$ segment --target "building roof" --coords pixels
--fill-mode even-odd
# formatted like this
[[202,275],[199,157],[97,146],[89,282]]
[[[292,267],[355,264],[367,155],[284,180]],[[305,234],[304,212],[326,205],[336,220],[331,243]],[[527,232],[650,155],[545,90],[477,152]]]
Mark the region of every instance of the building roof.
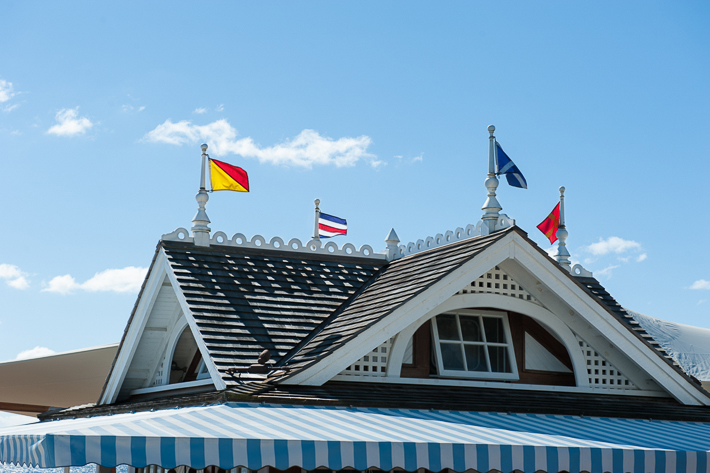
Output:
[[292,357],[287,356],[285,361],[290,367],[297,368],[317,361],[331,354],[362,331],[391,313],[397,308],[438,281],[506,235],[516,227],[512,227],[488,236],[473,238],[399,259],[392,262],[375,275],[363,288],[337,310],[295,348]]
[[102,346],[60,353],[29,359],[8,361],[0,363],[0,410],[27,415],[36,415],[53,407],[68,407],[95,402],[100,392],[118,348],[118,344],[111,344]]
[[126,402],[107,405],[90,405],[52,411],[39,415],[41,420],[52,420],[70,417],[91,417],[124,413],[216,404],[232,401],[259,403],[347,407],[351,406],[360,407],[418,409],[440,409],[470,411],[586,416],[710,422],[710,409],[703,406],[686,406],[671,398],[565,392],[517,390],[503,390],[494,388],[451,386],[446,387],[409,384],[330,381],[321,386],[310,386],[278,384],[260,381],[244,381],[225,391],[181,396],[143,401]]
[[214,362],[225,380],[231,381],[232,377],[223,372],[232,367],[246,367],[253,364],[263,349],[271,350],[272,360],[277,362],[371,279],[384,264],[384,260],[322,255],[308,255],[270,250],[255,250],[222,246],[200,247],[190,244],[162,242],[161,246],[164,250],[204,341]]
[[[673,382],[690,383],[703,393],[701,397],[708,395],[609,294],[594,277],[573,274],[552,259],[518,227],[514,226],[484,236],[472,237],[387,262],[383,258],[283,251],[270,248],[251,248],[214,244],[203,248],[188,242],[162,241],[157,248],[163,254],[185,303],[219,375],[229,389],[241,391],[245,385],[240,378],[228,372],[229,368],[244,368],[254,363],[263,349],[269,349],[274,363],[291,369],[265,381],[249,382],[249,393],[273,390],[271,383],[284,381],[301,372],[327,359],[351,341],[417,297],[426,297],[427,290],[468,263],[485,265],[488,256],[481,255],[498,242],[497,252],[514,241],[529,254],[535,254],[542,268],[566,284],[594,306],[601,307],[600,316],[623,332],[629,331],[684,379]],[[445,392],[449,387],[438,387]]]

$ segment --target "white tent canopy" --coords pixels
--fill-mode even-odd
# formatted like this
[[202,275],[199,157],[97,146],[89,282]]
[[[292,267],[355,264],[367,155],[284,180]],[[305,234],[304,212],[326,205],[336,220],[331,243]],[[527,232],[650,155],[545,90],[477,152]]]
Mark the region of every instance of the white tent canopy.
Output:
[[661,346],[681,367],[685,372],[703,382],[710,382],[710,329],[691,326],[667,321],[642,314],[631,310],[625,309]]

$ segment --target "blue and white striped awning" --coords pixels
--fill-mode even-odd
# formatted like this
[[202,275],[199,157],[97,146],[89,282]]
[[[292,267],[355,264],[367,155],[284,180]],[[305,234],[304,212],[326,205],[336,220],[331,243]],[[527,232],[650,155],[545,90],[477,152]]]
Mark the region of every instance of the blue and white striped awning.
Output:
[[335,408],[225,404],[219,405],[45,422],[0,430],[0,461],[44,467],[74,466],[95,463],[108,467],[124,464],[140,467],[158,465],[168,469],[183,464],[199,469],[211,464],[227,469],[240,466],[255,470],[268,465],[282,470],[295,465],[310,470],[317,467],[366,469],[372,467],[388,470],[398,467],[410,471],[420,468],[436,471],[448,468],[461,472],[466,470],[534,473],[540,470],[553,473],[560,471],[602,473],[709,472],[710,424],[705,423],[564,416],[391,409]]

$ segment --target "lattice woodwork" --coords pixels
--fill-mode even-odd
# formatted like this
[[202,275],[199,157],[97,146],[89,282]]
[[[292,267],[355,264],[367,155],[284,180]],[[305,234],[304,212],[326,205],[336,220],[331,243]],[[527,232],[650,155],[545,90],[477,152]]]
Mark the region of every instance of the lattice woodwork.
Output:
[[487,272],[457,293],[458,294],[466,294],[483,293],[498,294],[517,298],[533,302],[533,303],[540,304],[535,298],[507,274],[496,266],[495,268]]
[[340,373],[341,375],[354,376],[386,376],[386,368],[390,350],[394,339],[390,338],[381,345],[373,349],[369,354],[364,356]]
[[637,390],[638,388],[626,377],[621,373],[607,360],[596,351],[588,344],[578,336],[576,336],[586,362],[590,385],[594,388],[628,390]]

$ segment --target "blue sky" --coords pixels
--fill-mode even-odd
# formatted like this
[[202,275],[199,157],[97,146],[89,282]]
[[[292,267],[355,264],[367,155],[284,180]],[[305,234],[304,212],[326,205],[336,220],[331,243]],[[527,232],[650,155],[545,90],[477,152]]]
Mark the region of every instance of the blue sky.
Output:
[[4,205],[0,249],[0,360],[119,342],[160,235],[191,224],[200,169],[200,142],[207,140],[215,157],[245,168],[250,174],[252,193],[213,193],[207,208],[214,231],[307,239],[312,231],[313,198],[321,198],[323,211],[348,219],[350,234],[337,243],[370,244],[379,252],[391,226],[405,243],[479,221],[485,196],[483,181],[487,168],[487,124],[496,124],[498,140],[529,181],[527,191],[501,185],[498,195],[505,212],[545,249],[551,246],[535,227],[554,208],[560,184],[566,186],[569,249],[623,305],[648,315],[710,328],[710,272],[707,176],[710,151],[710,5],[706,2],[387,2],[87,2],[5,2],[0,7],[0,180]]

